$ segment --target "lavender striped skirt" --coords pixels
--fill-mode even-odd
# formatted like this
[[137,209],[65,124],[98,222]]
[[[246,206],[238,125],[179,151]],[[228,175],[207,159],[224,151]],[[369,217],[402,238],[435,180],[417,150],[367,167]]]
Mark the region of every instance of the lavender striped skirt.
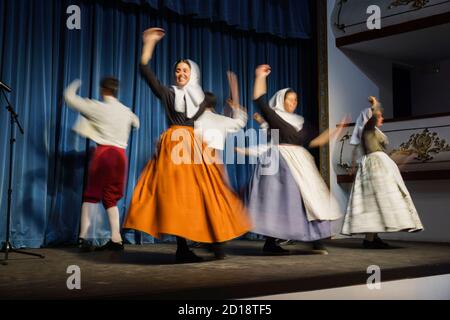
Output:
[[[330,221],[308,221],[299,187],[294,179],[286,162],[281,155],[271,161],[279,161],[279,169],[274,175],[264,175],[263,165],[260,162],[256,167],[255,171],[249,185],[246,196],[246,204],[251,217],[253,227],[252,232],[271,237],[282,239],[288,239],[308,242],[331,237],[331,225]],[[269,154],[264,154],[261,159],[264,164]]]

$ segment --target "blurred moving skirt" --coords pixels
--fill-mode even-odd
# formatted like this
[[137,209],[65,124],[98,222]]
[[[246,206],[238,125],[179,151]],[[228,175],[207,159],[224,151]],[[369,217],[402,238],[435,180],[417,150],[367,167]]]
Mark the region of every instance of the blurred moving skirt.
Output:
[[[309,242],[331,237],[331,226],[330,221],[337,219],[342,216],[338,207],[320,175],[312,157],[307,150],[299,146],[278,146],[280,152],[274,152],[273,147],[264,155],[257,167],[250,183],[246,201],[253,225],[253,232],[274,238],[295,240]],[[268,163],[268,157],[273,161],[279,161],[279,171],[272,175],[266,175],[263,170],[264,164]],[[308,207],[311,214],[308,214]]]
[[244,234],[250,229],[250,224],[243,204],[238,197],[226,183],[224,165],[215,163],[212,154],[194,136],[194,131],[192,127],[184,126],[172,126],[162,134],[156,155],[148,163],[143,171],[135,188],[129,210],[124,224],[124,228],[142,231],[158,238],[163,234],[180,236],[194,241],[208,243],[228,241]]

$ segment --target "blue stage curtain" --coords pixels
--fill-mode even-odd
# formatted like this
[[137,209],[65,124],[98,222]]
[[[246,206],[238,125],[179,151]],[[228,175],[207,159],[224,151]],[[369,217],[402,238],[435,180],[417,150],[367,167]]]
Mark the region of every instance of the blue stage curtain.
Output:
[[310,24],[309,5],[309,0],[121,0],[126,3],[141,4],[148,4],[151,8],[160,10],[167,9],[172,11],[180,15],[190,16],[195,19],[204,19],[213,22],[223,22],[232,27],[240,30],[251,31],[270,34],[284,38],[290,38],[305,39],[310,37],[311,28]]
[[[301,111],[312,107],[314,93],[307,90],[311,86],[313,69],[310,64],[313,45],[312,40],[284,40],[273,36],[241,31],[221,25],[216,25],[167,12],[163,13],[148,6],[127,5],[120,1],[89,1],[12,0],[0,2],[0,79],[14,88],[9,97],[25,129],[25,135],[18,134],[15,152],[11,236],[14,247],[36,247],[76,242],[79,227],[81,198],[92,143],[78,136],[71,129],[78,115],[64,104],[62,97],[63,90],[71,81],[78,78],[83,81],[79,95],[99,99],[99,81],[103,76],[114,75],[122,81],[118,98],[141,118],[141,129],[132,134],[128,148],[129,166],[126,195],[119,205],[123,219],[135,185],[142,169],[153,154],[155,142],[167,126],[164,110],[138,72],[142,31],[151,26],[162,26],[168,32],[157,48],[151,64],[163,84],[171,84],[173,63],[180,58],[190,58],[198,63],[202,72],[203,89],[215,92],[220,103],[226,99],[228,92],[226,72],[229,68],[238,74],[242,102],[248,109],[250,116],[255,111],[251,99],[255,65],[268,62],[274,68],[269,81],[269,93],[288,86],[300,91]],[[0,201],[0,240],[5,238],[9,145],[8,134],[9,118],[1,99],[0,124],[4,129],[0,131]],[[244,187],[252,172],[251,165],[227,166],[231,182],[238,191]],[[77,3],[81,9],[81,30],[66,29],[67,7]],[[127,237],[132,242],[151,242],[154,238],[133,233]],[[247,127],[258,127],[251,119]],[[180,1],[163,1],[168,6]]]

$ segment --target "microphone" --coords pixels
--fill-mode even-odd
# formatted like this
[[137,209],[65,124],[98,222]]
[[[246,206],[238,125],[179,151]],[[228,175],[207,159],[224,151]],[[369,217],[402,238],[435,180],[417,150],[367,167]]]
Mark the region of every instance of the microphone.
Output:
[[7,91],[7,92],[11,92],[12,90],[9,86],[0,81],[0,88],[1,88]]

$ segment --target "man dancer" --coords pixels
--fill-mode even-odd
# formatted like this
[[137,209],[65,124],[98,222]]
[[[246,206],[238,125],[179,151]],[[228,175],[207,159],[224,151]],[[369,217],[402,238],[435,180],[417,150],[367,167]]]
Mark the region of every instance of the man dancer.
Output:
[[118,251],[124,249],[120,232],[120,221],[117,203],[123,196],[125,184],[127,163],[126,150],[129,135],[132,127],[139,128],[139,119],[130,109],[118,101],[116,97],[119,87],[119,81],[111,77],[105,77],[100,84],[101,94],[103,101],[92,100],[82,98],[75,93],[81,85],[81,81],[77,80],[71,83],[64,93],[65,102],[75,110],[81,113],[78,121],[73,129],[79,134],[96,142],[97,146],[90,161],[88,176],[88,182],[83,194],[80,232],[78,242],[78,246],[81,251],[90,251],[94,248],[87,240],[87,233],[90,225],[89,212],[90,204],[102,202],[107,212],[111,229],[111,239],[102,249]]

